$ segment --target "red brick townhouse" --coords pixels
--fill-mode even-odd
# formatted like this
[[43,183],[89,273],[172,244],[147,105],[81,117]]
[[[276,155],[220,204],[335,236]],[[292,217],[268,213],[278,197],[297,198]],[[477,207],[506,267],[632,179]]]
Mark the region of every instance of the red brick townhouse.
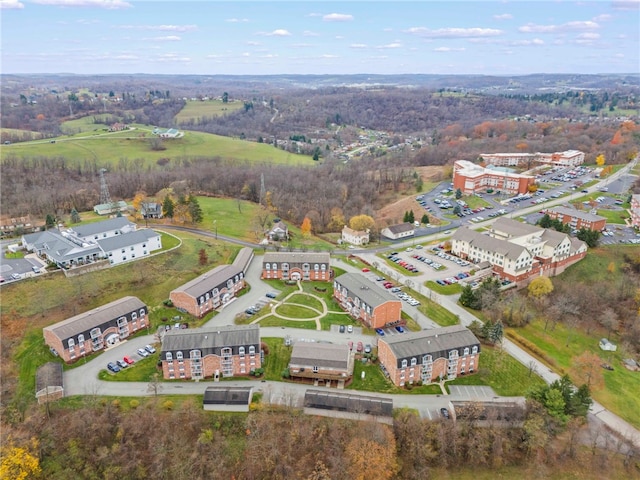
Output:
[[330,254],[327,252],[268,252],[264,254],[262,262],[262,279],[300,280],[309,281],[331,281],[332,273],[330,266]]
[[255,369],[261,368],[260,345],[260,334],[258,325],[229,325],[192,329],[167,331],[163,337],[160,358],[162,364],[163,378],[168,379],[197,379],[211,378],[218,379],[222,377],[247,376]]
[[465,160],[458,160],[454,162],[453,177],[453,186],[454,190],[460,189],[463,193],[468,195],[485,191],[488,189],[510,194],[527,193],[530,186],[534,185],[535,181],[535,177],[492,168],[485,168],[472,162]]
[[640,194],[633,194],[631,199],[629,212],[631,217],[631,225],[637,228],[640,228]]
[[354,318],[361,321],[364,325],[373,328],[381,328],[388,324],[401,320],[402,301],[379,286],[374,284],[359,274],[353,273],[346,273],[334,279],[334,298],[339,302],[340,306]]
[[114,345],[139,330],[149,325],[148,308],[141,300],[132,296],[127,296],[87,312],[75,316],[44,328],[43,333],[46,344],[62,358],[65,362],[69,363],[106,347]]
[[454,379],[458,376],[473,373],[479,368],[480,352],[480,343],[473,333],[461,324],[454,326],[411,332],[390,337],[383,337],[378,339],[378,358],[388,373],[391,381],[398,386],[402,386],[420,381],[427,383]]
[[354,368],[354,359],[348,345],[343,344],[310,343],[304,342],[295,342],[293,346],[291,357],[288,367],[290,376],[301,381],[320,385],[342,387],[351,380]]
[[572,208],[559,206],[546,210],[546,212],[551,219],[558,219],[564,224],[570,225],[573,229],[578,230],[582,228],[588,229],[594,231],[602,231],[606,226],[606,218],[601,216],[582,211]]
[[171,291],[170,299],[175,307],[183,309],[195,317],[200,317],[232,300],[245,285],[243,269],[235,265],[221,265]]

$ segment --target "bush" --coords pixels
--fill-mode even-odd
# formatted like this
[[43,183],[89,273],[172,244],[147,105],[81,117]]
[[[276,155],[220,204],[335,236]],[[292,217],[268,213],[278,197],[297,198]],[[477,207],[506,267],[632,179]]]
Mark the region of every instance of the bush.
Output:
[[173,410],[174,406],[174,402],[170,400],[166,400],[162,405],[162,407],[166,410],[170,411]]
[[129,405],[131,409],[135,409],[139,407],[140,403],[137,399],[132,399],[129,403]]

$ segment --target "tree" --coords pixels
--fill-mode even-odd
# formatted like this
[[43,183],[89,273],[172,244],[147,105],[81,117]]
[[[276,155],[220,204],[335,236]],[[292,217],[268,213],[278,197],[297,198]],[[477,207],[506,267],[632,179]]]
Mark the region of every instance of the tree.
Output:
[[577,232],[576,237],[580,240],[584,241],[588,247],[593,248],[597,246],[599,241],[600,236],[600,232],[583,227]]
[[203,213],[198,201],[196,197],[192,195],[190,195],[188,204],[190,217],[193,223],[198,223],[202,222],[203,218]]
[[528,287],[528,291],[529,295],[537,300],[547,296],[553,291],[554,287],[552,282],[550,278],[545,276],[540,276],[535,278],[529,283]]
[[429,218],[427,214],[423,214],[422,218],[421,219],[421,223],[426,225],[429,224]]
[[154,394],[154,396],[158,396],[162,389],[162,383],[160,378],[160,374],[156,371],[152,376],[150,382],[149,382],[147,387],[147,391]]
[[581,354],[572,358],[571,362],[572,366],[572,375],[576,384],[586,384],[590,391],[602,389],[604,386],[604,377],[601,366],[602,362],[599,356],[590,352],[586,351]]
[[596,165],[601,167],[605,165],[606,161],[604,154],[599,154],[596,158]]
[[476,299],[473,290],[471,286],[467,284],[463,288],[462,286],[462,291],[459,298],[459,302],[462,306],[470,308],[474,308],[474,305],[476,305]]
[[403,219],[403,222],[408,223],[413,223],[415,220],[413,209],[409,211],[405,212]]
[[455,198],[458,199],[462,198],[463,194],[460,188],[458,188],[455,193]]
[[540,227],[545,228],[551,228],[552,224],[552,220],[548,214],[544,214],[539,220],[537,223]]
[[453,212],[456,216],[457,215],[461,213],[461,207],[460,205],[456,205],[453,210]]
[[345,450],[345,454],[349,462],[348,477],[357,480],[387,480],[393,478],[396,472],[398,467],[396,459],[396,443],[394,435],[387,426],[378,424],[372,424],[368,427],[375,430],[366,435],[354,438],[349,442]]
[[11,446],[2,448],[2,459],[0,463],[0,478],[4,479],[19,480],[28,480],[37,478],[41,473],[41,469],[38,458],[32,454],[27,449],[22,447]]
[[305,217],[302,223],[301,228],[301,233],[304,238],[309,238],[311,235],[312,226],[309,217]]
[[46,215],[45,224],[45,228],[47,229],[55,227],[56,223],[56,220],[54,215],[48,214]]
[[70,216],[71,223],[79,223],[81,220],[81,218],[78,212],[74,207],[71,211]]
[[228,92],[223,92],[222,98],[222,102],[226,104],[227,102],[228,104],[228,99],[229,95]]
[[199,264],[204,266],[205,265],[208,263],[208,256],[205,249],[204,248],[199,250]]
[[169,195],[166,195],[163,202],[162,208],[164,217],[171,218],[173,218],[174,214],[174,210],[175,206],[174,202]]
[[351,217],[349,221],[349,225],[353,230],[362,231],[371,230],[375,226],[375,222],[373,218],[368,215],[362,214]]

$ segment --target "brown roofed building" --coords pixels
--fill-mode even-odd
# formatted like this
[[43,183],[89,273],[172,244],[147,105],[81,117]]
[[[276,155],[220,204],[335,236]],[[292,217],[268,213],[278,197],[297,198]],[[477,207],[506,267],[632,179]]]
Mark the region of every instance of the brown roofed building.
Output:
[[44,328],[43,333],[46,344],[67,363],[73,362],[79,358],[109,346],[115,345],[132,334],[149,325],[148,308],[141,300],[132,296],[128,296]]
[[473,333],[461,324],[454,326],[411,332],[391,337],[383,337],[378,340],[378,357],[380,362],[385,368],[392,382],[399,387],[419,381],[425,383],[437,382],[441,379],[450,380],[458,376],[477,371],[480,357],[480,343]]
[[63,369],[62,364],[54,362],[48,362],[38,368],[36,372],[36,393],[35,395],[38,401],[38,404],[42,404],[62,398],[64,397],[63,374]]
[[332,273],[330,266],[330,254],[327,252],[268,252],[264,254],[262,262],[262,279],[300,280],[309,281],[331,281]]
[[293,346],[291,357],[288,368],[291,378],[321,384],[342,386],[352,378],[354,366],[350,348],[345,344],[339,344],[296,342]]

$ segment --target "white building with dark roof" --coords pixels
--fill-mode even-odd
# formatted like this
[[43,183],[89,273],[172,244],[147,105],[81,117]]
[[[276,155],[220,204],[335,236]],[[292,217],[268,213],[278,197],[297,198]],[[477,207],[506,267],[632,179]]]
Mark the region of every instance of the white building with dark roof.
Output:
[[403,223],[386,227],[381,231],[381,235],[385,237],[393,240],[397,240],[410,237],[415,234],[415,226],[410,223]]
[[342,241],[356,246],[360,246],[368,244],[370,239],[369,230],[363,231],[355,230],[345,225],[342,230],[341,237]]
[[404,334],[390,337],[385,336],[378,339],[378,357],[380,362],[385,368],[392,382],[398,386],[402,386],[420,381],[425,384],[442,380],[450,380],[462,375],[473,373],[478,370],[481,350],[479,341],[471,331],[462,325],[455,325],[447,327],[424,330],[417,332],[408,332]]
[[131,296],[127,296],[44,328],[43,335],[46,344],[68,364],[78,359],[109,346],[112,346],[140,330],[148,327],[149,323],[147,306],[138,298]]
[[261,368],[260,345],[260,333],[258,325],[228,325],[189,329],[173,330],[166,332],[162,340],[160,359],[162,363],[163,378],[168,379],[192,379],[197,380],[207,378],[219,379],[223,377],[248,376],[253,370]]
[[401,300],[373,283],[361,275],[354,273],[346,273],[334,279],[334,297],[339,303],[342,309],[348,312],[354,318],[371,328],[382,328],[388,325],[397,323],[401,318],[402,304]]
[[531,163],[542,163],[566,167],[571,167],[580,165],[584,162],[585,156],[584,152],[576,150],[568,150],[563,152],[547,153],[506,153],[480,154],[480,158],[488,165],[503,166],[520,166],[524,164],[527,168],[531,168]]

